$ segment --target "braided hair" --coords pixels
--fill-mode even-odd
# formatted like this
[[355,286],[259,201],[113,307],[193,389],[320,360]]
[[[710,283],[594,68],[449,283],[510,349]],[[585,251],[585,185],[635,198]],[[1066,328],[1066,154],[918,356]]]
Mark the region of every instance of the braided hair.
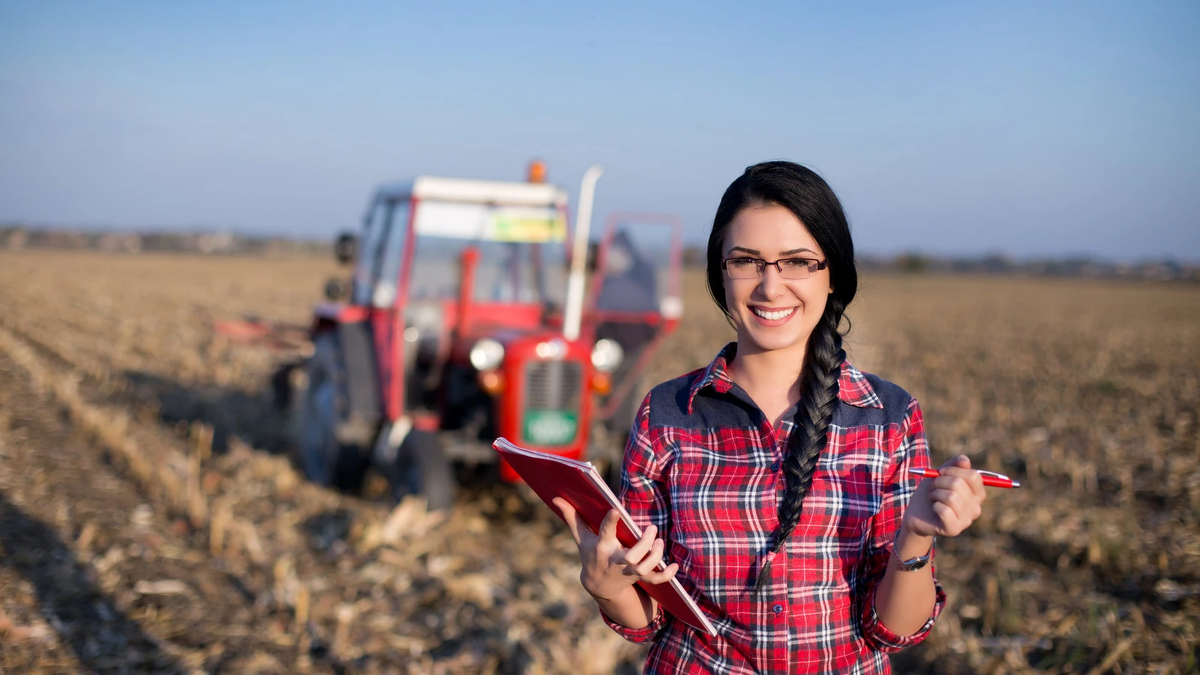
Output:
[[[772,161],[751,166],[726,189],[718,208],[707,246],[707,283],[709,292],[728,320],[732,318],[726,299],[721,265],[726,237],[731,222],[744,208],[775,204],[788,209],[797,217],[823,250],[829,263],[831,292],[822,315],[810,336],[801,370],[799,403],[783,466],[787,488],[778,509],[779,525],[770,542],[770,553],[778,553],[799,522],[804,499],[812,483],[819,457],[826,445],[830,424],[838,402],[840,370],[846,357],[839,328],[846,308],[853,299],[857,289],[857,275],[849,227],[839,200],[825,181],[810,169],[790,162]],[[755,590],[762,586],[770,571],[770,558],[756,579]]]

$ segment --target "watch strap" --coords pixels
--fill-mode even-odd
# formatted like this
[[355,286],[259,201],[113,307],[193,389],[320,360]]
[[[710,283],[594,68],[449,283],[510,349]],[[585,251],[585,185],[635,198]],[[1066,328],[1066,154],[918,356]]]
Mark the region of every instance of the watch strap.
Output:
[[924,555],[906,559],[899,559],[899,554],[895,547],[899,537],[899,532],[897,532],[897,537],[893,544],[893,551],[899,562],[901,570],[906,572],[919,570],[926,566],[933,556],[933,551],[936,541],[936,537],[931,539],[929,550]]

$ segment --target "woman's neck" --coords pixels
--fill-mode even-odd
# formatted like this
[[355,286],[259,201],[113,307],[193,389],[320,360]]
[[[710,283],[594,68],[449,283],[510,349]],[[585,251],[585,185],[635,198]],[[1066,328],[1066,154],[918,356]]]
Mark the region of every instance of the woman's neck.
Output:
[[799,383],[802,373],[805,353],[802,345],[797,349],[763,351],[752,349],[743,349],[744,345],[739,344],[735,358],[728,368],[729,375],[754,401],[773,423],[777,426],[784,412],[799,400]]

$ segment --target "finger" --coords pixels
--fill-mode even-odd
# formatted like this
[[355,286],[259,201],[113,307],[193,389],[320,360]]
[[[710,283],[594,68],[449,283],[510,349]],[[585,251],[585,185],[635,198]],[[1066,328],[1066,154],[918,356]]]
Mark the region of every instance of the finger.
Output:
[[653,584],[661,584],[669,581],[674,578],[679,569],[678,563],[672,563],[666,567],[662,572],[652,572],[641,577],[641,581]]
[[573,539],[577,545],[581,545],[581,538],[579,532],[578,516],[574,508],[561,497],[556,497],[551,501],[559,510],[563,519],[566,523],[571,532]]
[[972,493],[981,501],[987,497],[982,475],[975,471],[973,471],[971,476],[967,477],[966,480]]
[[971,469],[971,465],[970,458],[964,454],[960,454],[942,464],[939,468],[939,472],[944,469],[957,468]]
[[601,524],[597,534],[602,539],[616,541],[617,526],[620,520],[620,516],[617,510],[611,509],[606,515]]
[[969,470],[959,470],[965,473],[939,476],[934,481],[931,492],[940,489],[956,491],[961,492],[964,496],[971,495],[982,495],[984,489],[981,478],[977,472]]
[[639,562],[635,565],[634,569],[639,577],[643,577],[654,572],[656,568],[662,560],[665,547],[664,539],[655,539],[653,544],[648,554]]
[[958,487],[946,479],[960,479],[966,482],[966,486],[970,491],[980,495],[985,493],[982,477],[978,471],[960,466],[953,466],[940,470],[941,475],[938,479],[944,481],[938,486],[943,487]]
[[981,474],[973,470],[957,469],[966,475],[959,474],[947,476],[942,476],[936,479],[934,489],[945,489],[957,492],[963,496],[967,501],[981,503],[986,497],[986,492]]
[[933,504],[941,503],[949,507],[953,512],[958,520],[962,520],[968,511],[966,498],[955,490],[939,490],[931,491],[930,496]]
[[941,535],[946,536],[955,536],[963,531],[964,528],[958,523],[956,515],[950,507],[940,502],[936,502],[932,505],[931,509],[938,518],[941,524]]
[[656,540],[657,528],[653,525],[649,525],[643,533],[642,537],[631,547],[626,551],[622,559],[625,564],[631,565],[637,565],[652,548]]

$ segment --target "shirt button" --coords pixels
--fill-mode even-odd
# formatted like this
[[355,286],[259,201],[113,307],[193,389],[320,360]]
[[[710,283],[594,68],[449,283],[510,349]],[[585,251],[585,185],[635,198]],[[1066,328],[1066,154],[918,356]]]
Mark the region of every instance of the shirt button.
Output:
[[780,604],[775,604],[772,609],[773,609],[774,613],[779,614],[783,611],[784,607]]
[[771,464],[770,468],[772,472],[778,471],[780,467],[780,463],[779,462],[775,462]]

